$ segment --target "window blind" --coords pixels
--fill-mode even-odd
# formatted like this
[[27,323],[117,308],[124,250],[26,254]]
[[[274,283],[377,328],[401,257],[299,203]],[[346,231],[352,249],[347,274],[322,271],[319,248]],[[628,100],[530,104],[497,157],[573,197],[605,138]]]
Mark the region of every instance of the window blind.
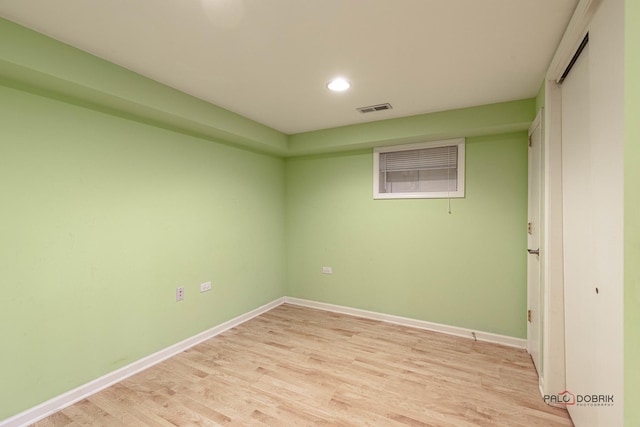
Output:
[[374,153],[374,198],[459,198],[464,197],[465,142],[463,138],[449,140],[375,148]]
[[457,145],[436,147],[411,150],[380,153],[379,165],[381,173],[393,172],[426,170],[445,169],[457,169],[458,155],[458,149]]

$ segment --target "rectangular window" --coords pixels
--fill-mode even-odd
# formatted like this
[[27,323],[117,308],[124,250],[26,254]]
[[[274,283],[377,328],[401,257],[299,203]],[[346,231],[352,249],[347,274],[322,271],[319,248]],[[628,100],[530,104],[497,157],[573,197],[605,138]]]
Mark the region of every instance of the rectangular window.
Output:
[[374,199],[397,198],[459,198],[464,197],[464,153],[465,143],[464,138],[426,143],[374,148]]

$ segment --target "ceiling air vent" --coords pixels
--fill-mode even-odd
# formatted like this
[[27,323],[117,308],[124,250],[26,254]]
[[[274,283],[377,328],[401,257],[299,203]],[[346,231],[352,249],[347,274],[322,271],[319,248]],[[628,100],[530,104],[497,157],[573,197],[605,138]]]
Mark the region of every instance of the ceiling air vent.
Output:
[[392,107],[389,103],[386,103],[382,104],[368,106],[355,108],[361,113],[368,113],[392,109]]

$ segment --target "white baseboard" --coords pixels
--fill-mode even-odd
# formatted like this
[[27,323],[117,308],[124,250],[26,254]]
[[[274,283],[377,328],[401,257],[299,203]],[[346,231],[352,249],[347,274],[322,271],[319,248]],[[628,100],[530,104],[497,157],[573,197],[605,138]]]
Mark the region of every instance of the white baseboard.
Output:
[[527,341],[523,339],[430,322],[342,306],[291,297],[281,297],[271,302],[205,331],[159,351],[49,400],[0,422],[0,427],[23,427],[32,424],[85,398],[192,347],[285,303],[371,319],[468,338],[477,340],[526,349]]
[[282,297],[212,328],[159,351],[87,383],[34,407],[15,415],[0,422],[0,427],[21,427],[30,425],[85,398],[171,357],[247,321],[268,311],[284,303],[284,297]]
[[527,340],[518,338],[458,327],[403,317],[342,306],[291,297],[284,297],[286,303],[333,312],[382,321],[395,324],[423,329],[447,334],[472,339],[476,339],[479,341],[494,343],[523,349],[527,349]]

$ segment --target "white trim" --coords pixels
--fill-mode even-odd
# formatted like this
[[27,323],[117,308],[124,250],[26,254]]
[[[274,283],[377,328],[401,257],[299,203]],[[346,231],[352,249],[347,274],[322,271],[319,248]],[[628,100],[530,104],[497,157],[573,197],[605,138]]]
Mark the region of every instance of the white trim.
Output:
[[[420,198],[424,199],[441,198],[465,198],[465,146],[466,142],[465,138],[457,138],[453,139],[400,145],[373,148],[373,199],[416,199]],[[456,191],[446,192],[422,192],[400,193],[381,193],[379,186],[380,177],[379,170],[379,155],[383,153],[440,147],[452,146],[457,145],[458,150],[457,181],[458,187]]]
[[563,243],[563,205],[562,182],[562,153],[561,142],[562,136],[561,113],[561,86],[549,79],[545,86],[544,134],[543,156],[544,160],[544,175],[543,236],[541,242],[541,252],[545,255],[542,259],[542,296],[543,300],[542,357],[543,371],[540,375],[544,394],[552,394],[566,389],[565,378],[564,276]]
[[602,0],[580,0],[565,31],[565,32],[549,66],[546,78],[553,81],[558,82],[569,64],[581,42],[588,31],[588,26],[592,17],[600,4]]
[[21,427],[30,425],[85,398],[102,390],[131,376],[155,365],[202,342],[218,335],[253,318],[271,310],[284,302],[286,298],[282,297],[214,327],[168,347],[78,387],[0,422],[0,427]]
[[542,107],[537,113],[535,118],[528,130],[528,136],[530,137],[538,126],[540,126],[543,131],[544,129],[544,107]]
[[[537,209],[538,223],[534,226],[534,232],[538,234],[538,247],[539,251],[538,260],[537,307],[532,307],[533,285],[531,281],[532,266],[530,257],[527,258],[527,306],[528,310],[533,310],[534,314],[534,321],[527,321],[527,351],[534,361],[532,351],[536,349],[538,356],[538,360],[534,362],[539,377],[541,377],[542,367],[542,354],[543,326],[542,321],[544,314],[543,295],[542,291],[543,283],[543,273],[542,269],[545,254],[543,246],[544,228],[542,225],[544,222],[544,211],[542,207],[544,203],[544,131],[544,108],[540,108],[533,122],[528,131],[529,144],[528,161],[529,174],[528,179],[528,217],[529,225],[533,221],[531,207],[531,196],[533,183],[531,179],[532,168],[531,163],[533,153],[531,151],[531,138],[536,129],[540,130],[539,164],[538,169],[539,174],[538,179],[538,206],[534,207]],[[534,349],[532,339],[532,329],[537,325],[538,331],[538,348]],[[531,244],[529,237],[527,236],[528,244]],[[536,226],[541,230],[535,231]]]
[[475,331],[470,329],[446,325],[425,321],[359,309],[291,297],[285,297],[285,303],[323,310],[381,321],[394,324],[428,330],[465,338],[474,339],[474,333],[476,340],[481,341],[488,342],[517,348],[526,349],[527,344],[527,340],[519,338],[507,336],[480,331]]

